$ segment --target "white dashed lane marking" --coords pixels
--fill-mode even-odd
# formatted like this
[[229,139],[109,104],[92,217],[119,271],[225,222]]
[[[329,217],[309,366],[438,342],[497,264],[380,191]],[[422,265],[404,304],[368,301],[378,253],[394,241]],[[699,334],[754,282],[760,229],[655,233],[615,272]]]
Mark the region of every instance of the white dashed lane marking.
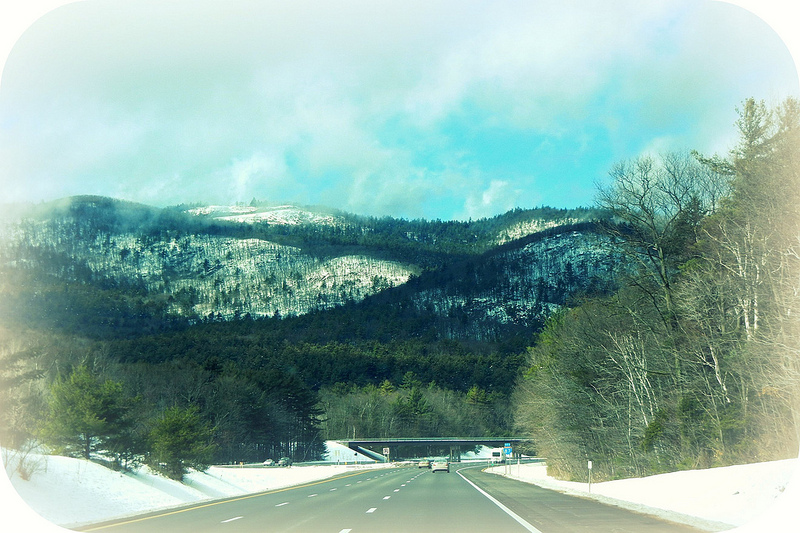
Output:
[[224,520],[220,523],[226,523],[230,522],[243,518],[243,516],[237,516],[239,517],[235,517],[225,520]]
[[378,509],[376,508],[371,508],[365,512],[367,513],[365,514],[370,514],[375,512]]
[[277,504],[276,507],[279,507],[284,506],[289,504],[289,502],[282,502],[284,503]]

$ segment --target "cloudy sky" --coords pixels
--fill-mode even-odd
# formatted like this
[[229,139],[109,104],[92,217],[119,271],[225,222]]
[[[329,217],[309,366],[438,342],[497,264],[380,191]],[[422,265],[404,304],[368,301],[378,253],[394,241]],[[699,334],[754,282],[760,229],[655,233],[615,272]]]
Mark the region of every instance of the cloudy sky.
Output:
[[724,154],[732,147],[737,106],[749,96],[775,103],[800,92],[793,59],[779,37],[757,17],[732,4],[702,0],[479,0],[327,1],[185,0],[88,0],[59,7],[35,22],[15,44],[3,69],[0,91],[0,201],[42,201],[77,194],[100,194],[162,206],[188,202],[223,203],[258,200],[328,205],[360,214],[453,219],[493,216],[515,207],[591,205],[597,181],[605,179],[612,163],[650,153],[689,149]]

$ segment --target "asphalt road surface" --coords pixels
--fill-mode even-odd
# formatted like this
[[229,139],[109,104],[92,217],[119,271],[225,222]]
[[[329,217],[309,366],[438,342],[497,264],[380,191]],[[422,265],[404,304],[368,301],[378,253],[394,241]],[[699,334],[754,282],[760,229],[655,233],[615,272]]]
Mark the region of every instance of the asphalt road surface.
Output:
[[270,533],[274,532],[331,533],[489,532],[496,533],[538,532],[543,533],[585,532],[642,533],[688,533],[696,530],[581,498],[572,497],[482,472],[477,468],[465,468],[452,464],[450,473],[411,468],[364,471],[288,488],[211,502],[85,527],[81,531],[98,531],[112,533]]

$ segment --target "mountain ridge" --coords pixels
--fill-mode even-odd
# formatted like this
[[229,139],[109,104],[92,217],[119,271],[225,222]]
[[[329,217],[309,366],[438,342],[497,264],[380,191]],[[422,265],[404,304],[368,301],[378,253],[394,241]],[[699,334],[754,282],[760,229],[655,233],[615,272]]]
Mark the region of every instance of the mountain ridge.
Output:
[[510,329],[539,327],[547,316],[577,294],[609,289],[621,260],[610,237],[604,235],[595,222],[597,212],[590,210],[517,209],[487,220],[452,222],[363,217],[327,208],[288,206],[179,206],[159,208],[104,197],[82,196],[34,206],[28,215],[4,224],[2,245],[3,269],[31,272],[46,279],[135,295],[140,307],[161,318],[189,322],[300,315],[334,308],[386,293],[380,302],[393,297],[435,317],[444,337],[491,337]]

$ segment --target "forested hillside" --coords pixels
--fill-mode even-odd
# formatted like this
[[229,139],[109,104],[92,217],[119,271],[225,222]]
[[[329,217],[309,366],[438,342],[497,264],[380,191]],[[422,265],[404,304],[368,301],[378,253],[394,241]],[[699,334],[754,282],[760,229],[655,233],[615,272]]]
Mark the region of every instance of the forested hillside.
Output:
[[[280,207],[196,208],[181,206],[162,210],[100,197],[79,197],[33,207],[5,222],[0,247],[9,279],[16,279],[7,292],[16,313],[23,313],[28,323],[65,328],[91,336],[119,336],[124,331],[159,328],[158,322],[196,322],[299,315],[340,306],[406,283],[411,277],[434,277],[425,294],[413,294],[414,306],[433,308],[436,315],[495,314],[495,323],[522,321],[527,325],[539,323],[554,306],[563,304],[567,296],[605,283],[617,262],[608,237],[604,243],[591,222],[575,222],[601,213],[589,210],[516,210],[502,216],[470,223],[373,219],[324,210]],[[472,327],[472,336],[485,337],[485,319],[479,328]],[[498,248],[511,234],[526,236]],[[106,302],[117,301],[111,310]]]
[[206,227],[183,215],[167,221],[162,215],[148,227],[137,226],[128,214],[129,210],[110,199],[78,198],[73,201],[65,213],[54,213],[43,220],[26,219],[10,226],[11,237],[7,253],[16,258],[17,268],[53,276],[66,282],[90,283],[105,288],[118,287],[157,299],[158,294],[167,296],[164,310],[167,314],[192,319],[211,317],[228,319],[247,314],[262,316],[297,314],[336,305],[349,300],[358,300],[381,289],[405,282],[416,269],[413,265],[375,258],[367,254],[342,251],[335,255],[301,249],[250,236],[226,236],[224,228]]
[[[120,466],[136,460],[164,463],[166,427],[184,422],[195,429],[186,465],[290,456],[298,460],[317,458],[324,438],[392,436],[502,435],[512,430],[510,398],[532,336],[553,310],[584,294],[609,292],[623,259],[612,238],[600,233],[597,210],[516,210],[492,219],[458,222],[366,218],[326,209],[263,205],[254,200],[249,206],[154,208],[101,197],[80,197],[18,210],[3,222],[3,318],[7,327],[6,376],[15,413],[3,430],[14,443],[40,438],[62,452],[92,457],[105,448]],[[76,430],[84,421],[59,417],[59,405],[76,396],[88,396],[113,410],[88,413],[109,422]],[[179,477],[182,467],[171,465],[168,474]]]
[[633,476],[669,471],[797,456],[800,370],[800,161],[800,105],[792,98],[772,110],[756,100],[747,100],[739,111],[739,142],[727,157],[675,154],[620,163],[611,170],[612,183],[599,192],[598,205],[611,211],[620,225],[611,229],[635,267],[614,294],[591,298],[553,315],[529,352],[530,364],[515,396],[517,430],[531,436],[536,452],[547,457],[550,470],[570,479],[585,479],[587,460],[593,460],[595,480]]

